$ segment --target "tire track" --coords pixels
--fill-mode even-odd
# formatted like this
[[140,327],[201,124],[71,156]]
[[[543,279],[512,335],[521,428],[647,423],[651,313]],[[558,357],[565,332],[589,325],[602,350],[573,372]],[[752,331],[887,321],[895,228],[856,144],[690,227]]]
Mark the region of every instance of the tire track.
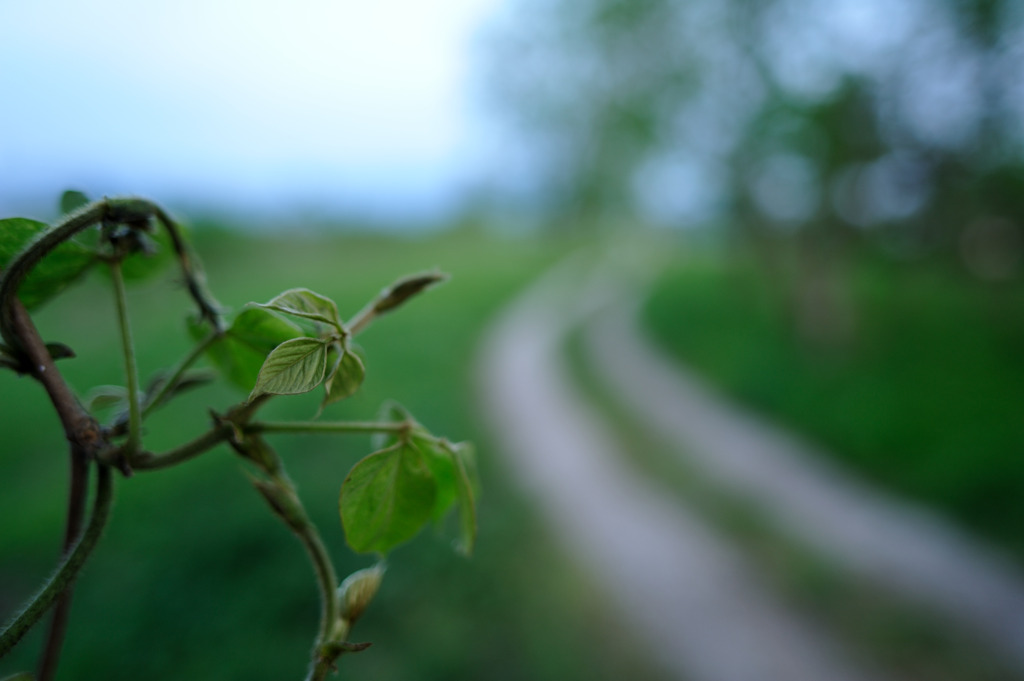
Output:
[[986,643],[1019,672],[1024,675],[1024,579],[1008,561],[918,506],[887,496],[829,465],[829,458],[790,435],[718,397],[682,365],[641,334],[637,320],[638,302],[613,306],[593,320],[585,334],[591,367],[634,418],[670,443],[718,487],[758,507],[778,530],[831,559],[834,564],[870,581],[903,600],[925,608]]
[[739,551],[674,498],[654,488],[629,469],[615,444],[615,437],[573,392],[558,355],[566,335],[602,295],[580,293],[578,268],[563,266],[530,289],[492,326],[484,341],[479,367],[483,408],[512,470],[545,513],[559,539],[605,589],[627,629],[649,644],[652,656],[678,677],[699,681],[862,681],[881,678],[853,662],[822,632],[787,608],[765,585]]

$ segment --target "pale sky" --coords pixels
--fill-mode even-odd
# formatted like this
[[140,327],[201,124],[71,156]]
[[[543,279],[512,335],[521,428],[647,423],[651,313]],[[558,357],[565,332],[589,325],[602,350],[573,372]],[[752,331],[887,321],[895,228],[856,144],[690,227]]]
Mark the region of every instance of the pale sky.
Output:
[[139,194],[160,201],[284,211],[291,207],[403,217],[442,213],[474,180],[486,151],[485,126],[476,101],[480,77],[473,63],[476,33],[503,0],[374,0],[292,0],[288,2],[220,0],[92,0],[0,0],[0,94],[0,216],[45,203],[70,186],[98,195]]

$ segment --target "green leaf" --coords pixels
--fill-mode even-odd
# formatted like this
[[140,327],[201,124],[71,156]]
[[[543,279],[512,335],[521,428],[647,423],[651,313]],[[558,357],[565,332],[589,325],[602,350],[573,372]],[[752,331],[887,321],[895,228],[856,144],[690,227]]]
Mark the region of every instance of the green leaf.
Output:
[[61,195],[59,206],[61,214],[64,215],[71,213],[90,203],[90,200],[83,192],[75,190],[67,190]]
[[371,642],[354,642],[343,641],[339,642],[330,642],[324,645],[323,649],[326,655],[335,656],[345,653],[356,653],[364,651],[374,644]]
[[320,339],[306,338],[294,338],[281,344],[268,355],[261,368],[254,388],[249,397],[250,400],[262,394],[272,394],[285,395],[305,393],[315,389],[325,378],[328,344]]
[[122,386],[103,385],[92,388],[85,399],[85,406],[87,410],[93,417],[98,419],[103,418],[112,423],[122,422],[127,424],[129,408],[128,390]]
[[361,385],[365,377],[365,368],[361,359],[353,352],[346,350],[342,355],[334,371],[325,383],[325,395],[320,408],[349,397],[356,392]]
[[247,307],[236,316],[226,333],[232,338],[245,345],[262,352],[264,357],[283,341],[302,336],[302,330],[296,325],[271,313],[257,307]]
[[336,304],[331,299],[304,288],[299,288],[286,291],[280,294],[267,303],[256,305],[298,317],[328,324],[340,330],[342,326]]
[[[258,307],[249,307],[242,310],[235,318],[223,337],[211,346],[207,352],[208,357],[230,382],[247,391],[251,391],[255,385],[261,368],[267,357],[274,349],[286,341],[303,336],[301,329],[294,324]],[[198,340],[205,336],[208,330],[203,326],[193,330],[192,335]]]
[[458,498],[457,468],[453,455],[441,447],[437,440],[423,432],[412,437],[413,444],[424,454],[425,461],[436,481],[438,490],[431,516],[434,522],[440,521],[456,502]]
[[85,404],[86,408],[89,412],[93,412],[114,407],[121,408],[127,408],[127,390],[123,386],[109,385],[102,385],[96,387],[91,390],[85,399]]
[[[0,367],[8,368],[20,373],[28,373],[32,369],[26,365],[27,360],[24,356],[20,357],[14,353],[6,346],[0,344]],[[72,348],[63,343],[55,342],[45,343],[45,347],[51,358],[55,361],[77,357]]]
[[[27,276],[19,289],[18,296],[27,308],[34,308],[57,294],[85,272],[94,262],[94,256],[90,251],[74,241],[68,241],[59,245],[38,263]],[[8,218],[0,221],[0,269],[6,268],[13,258],[20,254],[36,236],[49,228],[45,223],[23,218]]]
[[390,286],[382,291],[374,305],[375,312],[379,314],[392,310],[402,305],[408,300],[436,284],[447,280],[449,275],[435,271],[407,276],[400,279]]
[[469,443],[461,443],[451,446],[450,450],[457,468],[458,501],[460,534],[460,539],[456,549],[465,555],[471,554],[474,548],[477,534],[477,526],[475,482],[475,464],[473,448]]
[[429,521],[437,493],[437,486],[421,452],[415,446],[400,444],[368,456],[354,466],[342,485],[339,504],[342,523],[348,544],[358,553],[375,552],[383,554],[412,537]]
[[68,359],[77,357],[75,351],[64,343],[54,342],[44,344],[47,350],[53,360]]
[[458,508],[459,524],[458,550],[467,555],[471,553],[475,544],[477,529],[474,484],[471,474],[472,467],[472,448],[468,443],[452,444],[425,434],[413,435],[413,442],[424,453],[426,462],[438,484],[438,493],[431,516],[436,523],[456,504]]

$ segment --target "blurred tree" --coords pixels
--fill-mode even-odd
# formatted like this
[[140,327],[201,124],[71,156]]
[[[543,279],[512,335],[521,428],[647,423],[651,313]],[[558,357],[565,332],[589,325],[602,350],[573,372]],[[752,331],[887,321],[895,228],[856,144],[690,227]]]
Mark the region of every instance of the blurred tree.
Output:
[[[670,0],[602,0],[593,3],[574,0],[524,0],[516,5],[517,14],[494,35],[492,59],[494,70],[492,94],[500,110],[511,119],[526,142],[538,148],[537,184],[545,187],[545,199],[560,223],[599,223],[636,213],[630,179],[641,163],[665,144],[664,136],[670,120],[694,88],[690,46],[680,39],[679,4]],[[652,69],[652,57],[663,64]]]
[[517,0],[492,33],[490,91],[499,111],[517,129],[516,143],[534,148],[532,173],[552,215],[600,223],[643,214],[663,222],[681,223],[716,217],[741,220],[744,238],[784,237],[810,229],[821,235],[846,227],[855,238],[865,235],[907,248],[955,250],[960,233],[979,213],[1019,211],[1021,151],[1024,138],[1024,8],[1012,0]]
[[815,345],[846,345],[854,333],[854,320],[843,290],[845,262],[866,242],[905,258],[934,254],[983,274],[1015,275],[1024,256],[1024,162],[1024,5],[1013,0],[516,0],[492,34],[490,90],[500,112],[516,129],[515,143],[533,149],[532,175],[552,223],[592,227],[646,219],[674,225],[726,224],[740,246],[754,253],[770,281],[780,283],[799,334]]

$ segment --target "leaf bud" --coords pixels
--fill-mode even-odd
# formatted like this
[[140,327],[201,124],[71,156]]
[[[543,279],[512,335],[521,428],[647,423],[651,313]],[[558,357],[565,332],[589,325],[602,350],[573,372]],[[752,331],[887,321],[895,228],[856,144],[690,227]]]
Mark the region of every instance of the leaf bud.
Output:
[[401,305],[407,300],[433,285],[448,279],[448,275],[436,271],[406,277],[399,280],[382,292],[374,305],[374,312],[378,314],[391,310]]
[[381,562],[371,567],[350,574],[342,583],[338,589],[338,597],[341,617],[351,625],[358,620],[377,592],[381,583],[386,568]]

